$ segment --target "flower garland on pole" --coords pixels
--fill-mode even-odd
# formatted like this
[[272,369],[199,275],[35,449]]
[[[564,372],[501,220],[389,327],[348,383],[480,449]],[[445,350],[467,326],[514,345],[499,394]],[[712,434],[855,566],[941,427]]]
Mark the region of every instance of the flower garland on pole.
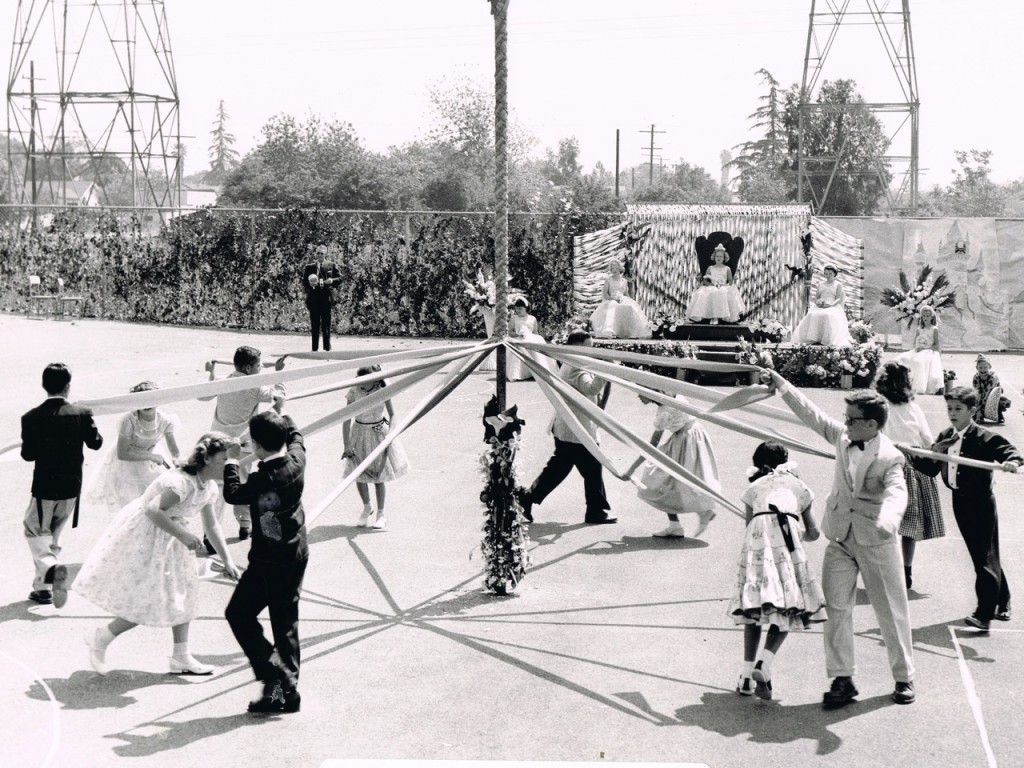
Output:
[[880,303],[892,309],[900,321],[906,321],[909,330],[920,319],[922,308],[929,307],[938,315],[943,308],[955,307],[956,291],[951,287],[944,271],[940,271],[932,277],[933,269],[929,264],[921,268],[915,283],[912,287],[906,274],[901,270],[899,274],[900,289],[888,288],[883,289]]

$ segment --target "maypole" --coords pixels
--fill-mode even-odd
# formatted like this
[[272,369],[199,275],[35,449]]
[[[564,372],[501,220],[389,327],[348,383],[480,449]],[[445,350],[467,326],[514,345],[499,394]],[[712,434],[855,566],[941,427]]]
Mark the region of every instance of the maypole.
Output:
[[[529,563],[528,540],[520,523],[520,505],[515,495],[517,482],[515,464],[521,425],[514,408],[506,409],[506,372],[507,348],[502,344],[497,347],[496,393],[485,409],[485,440],[489,446],[482,459],[487,480],[482,498],[488,508],[481,551],[486,562],[485,585],[499,595],[505,595],[522,579]],[[507,91],[507,24],[508,0],[489,0],[494,21],[495,59],[495,151],[494,222],[495,338],[506,340],[508,332],[508,187],[507,132],[508,114]]]

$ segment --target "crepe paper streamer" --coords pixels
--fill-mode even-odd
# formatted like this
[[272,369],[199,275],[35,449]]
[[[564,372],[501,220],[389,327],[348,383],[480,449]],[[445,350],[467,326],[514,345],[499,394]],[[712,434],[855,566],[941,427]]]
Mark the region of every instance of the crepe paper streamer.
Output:
[[733,392],[708,409],[707,413],[715,413],[735,409],[770,398],[775,394],[765,385],[751,385]]
[[643,364],[702,371],[727,373],[754,372],[762,370],[759,366],[742,363],[711,362],[687,358],[667,357],[617,350],[607,350],[592,346],[539,344],[535,342],[517,341],[513,343],[532,350],[539,351],[554,357],[555,353],[547,350],[553,347],[565,354],[576,355],[618,362],[631,362]]
[[446,363],[463,358],[472,354],[479,349],[490,350],[498,346],[501,342],[490,342],[471,349],[439,355],[428,360],[386,371],[372,373],[335,383],[293,394],[288,397],[289,402],[331,392],[402,375],[411,372],[421,370],[425,367],[431,367],[435,370],[443,368]]
[[997,462],[987,462],[971,458],[958,456],[954,457],[946,453],[934,452],[926,449],[909,446],[902,446],[903,450],[916,456],[939,461],[987,470],[1005,472],[1008,474],[1019,474],[1003,469],[1002,464]]
[[472,350],[475,345],[457,345],[399,352],[371,358],[364,357],[295,369],[270,372],[149,391],[81,401],[80,404],[91,408],[95,414],[117,413],[194,399],[211,399],[218,395],[330,374],[367,364],[379,364],[423,357],[432,357],[461,349]]
[[319,517],[362,473],[370,465],[378,458],[397,437],[440,402],[480,364],[490,352],[484,351],[474,358],[467,361],[448,374],[439,386],[434,389],[415,406],[404,419],[392,427],[379,445],[365,457],[363,461],[317,504],[315,508],[306,515],[307,526]]
[[[527,356],[513,350],[533,372],[535,377],[540,377],[549,388],[554,390],[572,406],[582,411],[612,436],[625,444],[631,443],[649,460],[688,486],[696,489],[716,499],[721,506],[743,518],[746,514],[732,502],[691,472],[603,411],[560,378],[551,374]],[[593,440],[577,418],[568,424],[579,439],[588,438],[584,443],[594,444]],[[609,466],[618,478],[623,478],[622,473]],[[556,400],[549,395],[549,400],[556,405]]]
[[[684,395],[689,398],[715,403],[719,402],[725,396],[701,386],[647,372],[588,358],[586,353],[579,354],[569,353],[562,350],[575,349],[589,350],[593,348],[583,347],[563,347],[545,351],[555,359],[594,371],[603,376],[612,375],[627,379],[651,388]],[[782,409],[771,406],[754,404],[746,407],[748,412],[766,416],[773,419],[804,426],[803,422],[788,409]],[[524,346],[539,350],[541,345],[525,343]],[[702,418],[705,412],[694,410],[692,415]]]

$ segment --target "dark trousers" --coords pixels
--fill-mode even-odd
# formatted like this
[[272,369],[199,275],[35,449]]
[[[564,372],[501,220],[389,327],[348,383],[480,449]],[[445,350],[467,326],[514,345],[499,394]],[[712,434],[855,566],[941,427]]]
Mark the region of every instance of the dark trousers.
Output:
[[[250,563],[240,578],[225,611],[226,618],[237,641],[250,662],[256,678],[263,682],[280,679],[289,687],[295,687],[298,683],[300,660],[300,644],[298,630],[299,598],[307,559],[281,563]],[[274,643],[268,642],[257,618],[264,608],[268,608]],[[277,659],[271,660],[275,650]]]
[[321,333],[323,338],[323,348],[325,352],[331,350],[331,303],[326,301],[317,301],[307,305],[310,317],[312,346],[312,351],[318,351]]
[[569,474],[574,467],[583,478],[584,484],[587,516],[599,516],[610,507],[606,497],[601,464],[584,445],[554,438],[555,449],[541,473],[534,482],[529,492],[531,501],[539,505]]
[[957,489],[952,491],[954,516],[969,552],[976,574],[975,588],[977,599],[977,617],[985,622],[991,620],[998,606],[1005,609],[1010,603],[1010,591],[1000,561],[998,534],[998,520],[994,496],[990,494],[986,497]]

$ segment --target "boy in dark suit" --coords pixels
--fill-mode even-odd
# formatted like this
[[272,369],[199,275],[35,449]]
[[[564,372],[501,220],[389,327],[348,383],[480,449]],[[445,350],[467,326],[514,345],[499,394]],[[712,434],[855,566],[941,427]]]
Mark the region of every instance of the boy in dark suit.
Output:
[[77,527],[79,498],[82,484],[83,445],[98,451],[103,441],[94,422],[91,409],[67,402],[72,372],[62,363],[53,363],[45,367],[42,376],[42,385],[48,396],[43,403],[22,416],[21,423],[22,442],[21,455],[24,460],[35,463],[31,491],[32,497],[24,518],[24,531],[35,566],[35,576],[29,599],[38,603],[63,606],[67,597],[67,569],[57,562],[61,532],[68,520],[72,519],[72,527]]
[[[224,497],[229,504],[249,504],[254,524],[248,566],[242,575],[225,611],[231,629],[250,662],[256,678],[263,683],[262,696],[249,703],[248,711],[256,713],[283,713],[300,711],[300,698],[297,686],[299,675],[300,647],[298,631],[299,596],[308,558],[304,511],[302,503],[306,457],[303,438],[290,417],[280,414],[281,400],[275,402],[275,409],[256,414],[248,421],[253,450],[260,464],[242,483],[238,463],[240,448],[237,444],[229,447],[224,473]],[[270,643],[265,637],[257,617],[268,607],[274,642]]]
[[331,340],[330,336],[332,320],[331,313],[333,302],[333,285],[340,281],[340,274],[336,265],[328,259],[328,246],[321,245],[316,248],[314,261],[306,264],[303,270],[303,285],[306,295],[306,305],[310,315],[312,344],[312,351],[318,351],[319,341],[322,333],[324,351],[331,351]]
[[[996,501],[992,490],[993,472],[989,470],[917,458],[914,463],[919,470],[932,476],[941,473],[944,482],[951,490],[955,518],[969,552],[976,574],[975,586],[977,605],[975,612],[964,620],[966,625],[988,632],[992,618],[1007,621],[1010,617],[1010,591],[1000,563]],[[1001,464],[1004,471],[1016,472],[1024,462],[1024,456],[1002,436],[978,425],[973,419],[978,406],[978,394],[973,388],[961,386],[952,389],[944,395],[951,426],[940,433],[930,450],[956,456]]]

